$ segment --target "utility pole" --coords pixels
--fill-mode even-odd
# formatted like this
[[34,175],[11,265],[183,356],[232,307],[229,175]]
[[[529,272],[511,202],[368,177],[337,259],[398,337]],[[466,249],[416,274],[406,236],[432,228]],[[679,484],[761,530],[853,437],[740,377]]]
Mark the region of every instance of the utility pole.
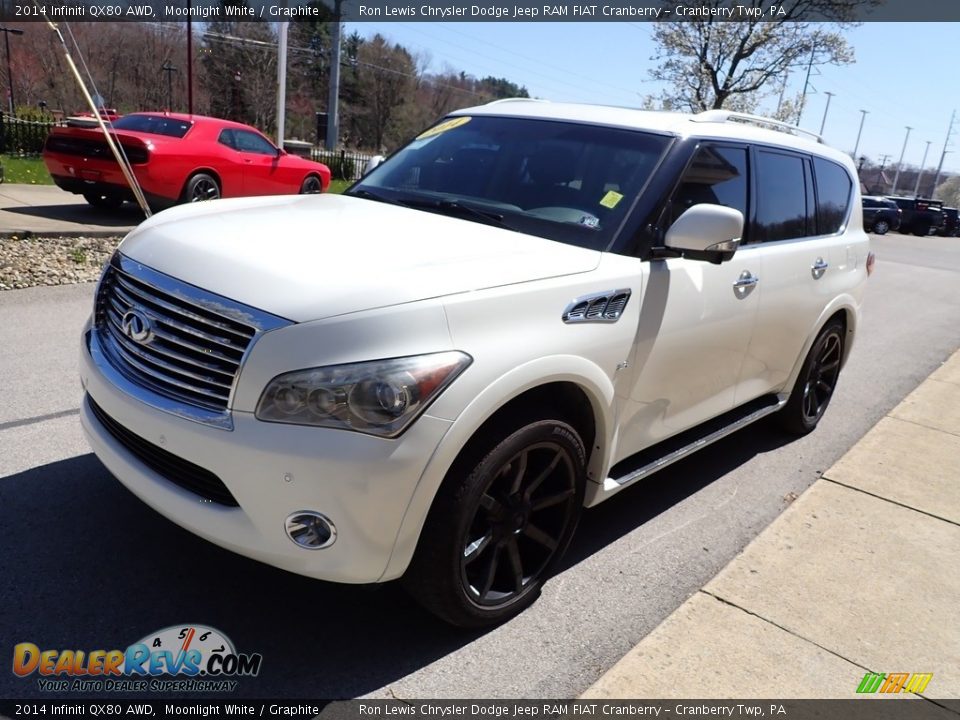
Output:
[[861,137],[866,115],[869,111],[861,109],[860,111],[862,115],[854,150],[853,151],[853,156],[856,157]]
[[877,182],[880,189],[878,193],[882,195],[885,194],[883,178],[883,171],[887,162],[890,158],[890,156],[885,154],[880,157],[880,164],[877,176]]
[[796,124],[799,126],[805,106],[806,97],[809,85],[812,68],[815,55],[816,47],[814,44],[811,48],[809,60],[802,94],[798,110]]
[[287,44],[288,38],[289,22],[280,22],[278,45],[278,82],[277,113],[277,146],[283,150],[285,138],[285,117],[287,57],[288,51]]
[[931,198],[934,194],[941,174],[945,156],[948,152],[947,148],[954,130],[953,129],[956,111],[954,110],[951,114],[950,125],[949,125],[943,149],[934,180],[932,189],[930,195]]
[[898,162],[892,189],[891,194],[896,194],[902,164],[910,133],[913,128],[909,126],[906,126],[906,134],[899,161]]
[[8,90],[8,104],[11,117],[14,115],[15,108],[11,62],[9,39],[10,34],[18,35],[23,35],[25,31],[18,29],[0,26],[0,32],[3,32],[5,37]]
[[187,0],[187,95],[188,114],[193,115],[193,47],[192,42],[193,38],[191,16],[191,8],[192,0]]
[[335,150],[338,143],[339,120],[338,111],[340,75],[341,56],[342,8],[343,0],[334,0],[334,16],[331,35],[331,59],[329,85],[326,143],[327,150]]
[[928,152],[932,141],[926,141],[926,146],[920,168],[915,185],[913,193],[915,197],[919,197],[919,191],[922,175],[924,170]]
[[167,111],[173,111],[172,92],[172,76],[174,72],[177,72],[177,68],[171,64],[168,59],[161,67],[161,70],[167,73],[168,96]]
[[827,100],[819,133],[822,137],[823,134],[831,100],[835,93],[828,91],[826,91]]

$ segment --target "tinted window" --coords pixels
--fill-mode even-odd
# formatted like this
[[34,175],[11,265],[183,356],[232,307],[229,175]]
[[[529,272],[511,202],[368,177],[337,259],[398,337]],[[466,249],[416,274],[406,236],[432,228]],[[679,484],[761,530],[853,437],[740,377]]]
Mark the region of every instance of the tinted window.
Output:
[[692,162],[685,172],[674,194],[668,209],[670,216],[664,224],[667,227],[687,209],[693,205],[703,203],[722,205],[740,210],[747,218],[747,149],[741,148],[714,146],[705,146],[699,148]]
[[754,227],[753,240],[764,242],[801,237],[808,235],[808,215],[804,161],[801,157],[760,150],[757,154],[757,207]]
[[225,129],[221,131],[217,142],[232,149],[236,149],[234,138],[234,130]]
[[667,137],[647,133],[578,123],[489,116],[459,116],[446,119],[420,135],[361,180],[350,192],[362,196],[377,197],[431,212],[446,213],[465,220],[500,223],[506,227],[558,241],[598,249],[606,248],[647,182],[669,142]]
[[852,181],[844,168],[832,162],[819,158],[814,158],[813,162],[816,179],[818,226],[818,233],[823,235],[838,233],[846,218],[852,186]]
[[166,136],[178,138],[182,138],[193,124],[189,122],[163,116],[141,115],[127,115],[111,122],[112,128]]
[[276,155],[276,148],[268,141],[258,134],[247,131],[239,130],[235,130],[233,136],[234,147],[241,152],[249,152],[267,155]]

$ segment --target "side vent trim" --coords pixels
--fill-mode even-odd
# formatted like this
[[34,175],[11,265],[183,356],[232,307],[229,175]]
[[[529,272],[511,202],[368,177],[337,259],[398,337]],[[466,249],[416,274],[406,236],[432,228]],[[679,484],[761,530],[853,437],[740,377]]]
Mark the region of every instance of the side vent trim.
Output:
[[580,323],[612,323],[617,322],[624,312],[632,292],[629,288],[615,290],[587,295],[576,298],[567,306],[562,315],[562,321],[567,324]]

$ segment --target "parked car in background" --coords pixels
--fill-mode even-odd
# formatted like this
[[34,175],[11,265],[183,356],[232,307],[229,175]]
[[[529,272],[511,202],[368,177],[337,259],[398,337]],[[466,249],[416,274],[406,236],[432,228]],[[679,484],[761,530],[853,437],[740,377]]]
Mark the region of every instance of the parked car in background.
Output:
[[959,212],[957,208],[943,207],[942,211],[944,221],[941,227],[937,230],[937,234],[941,236],[952,237],[960,236],[960,218],[957,217]]
[[893,200],[902,211],[900,227],[900,232],[913,234],[919,236],[925,236],[938,231],[943,224],[942,202],[925,198],[893,197],[889,199]]
[[[193,202],[231,197],[322,192],[329,187],[331,173],[326,165],[292,155],[277,147],[254,127],[235,122],[204,116],[167,113],[134,113],[117,118],[110,123],[112,134],[127,157],[152,209],[159,209],[181,202]],[[99,127],[54,127],[44,144],[43,159],[55,183],[64,190],[81,195],[93,206],[113,209],[134,196]]]
[[902,211],[894,201],[886,197],[878,196],[862,196],[863,225],[866,231],[881,235],[885,234],[891,230],[896,231],[900,228]]

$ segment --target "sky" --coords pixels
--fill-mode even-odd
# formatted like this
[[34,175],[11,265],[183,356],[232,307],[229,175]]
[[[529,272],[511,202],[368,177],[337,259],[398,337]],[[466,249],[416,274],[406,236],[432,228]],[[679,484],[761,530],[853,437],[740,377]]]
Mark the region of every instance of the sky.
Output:
[[[846,36],[856,55],[853,65],[814,68],[801,127],[818,132],[827,110],[823,133],[826,143],[848,152],[854,151],[863,110],[867,110],[857,154],[878,163],[881,155],[889,155],[888,168],[900,159],[908,126],[912,127],[903,158],[904,164],[921,165],[927,141],[931,142],[924,167],[933,172],[940,160],[953,110],[960,110],[960,86],[956,66],[949,58],[956,45],[960,23],[920,23],[868,22],[847,31]],[[500,76],[527,88],[531,96],[560,101],[639,106],[647,95],[656,94],[660,86],[648,77],[654,48],[651,38],[652,24],[639,22],[543,23],[362,22],[348,24],[346,31],[370,37],[377,33],[424,57],[429,72],[462,71],[475,77]],[[960,172],[960,111],[943,166],[946,171]],[[806,67],[796,69],[789,78],[787,96],[802,91]],[[827,108],[827,92],[834,93]]]

